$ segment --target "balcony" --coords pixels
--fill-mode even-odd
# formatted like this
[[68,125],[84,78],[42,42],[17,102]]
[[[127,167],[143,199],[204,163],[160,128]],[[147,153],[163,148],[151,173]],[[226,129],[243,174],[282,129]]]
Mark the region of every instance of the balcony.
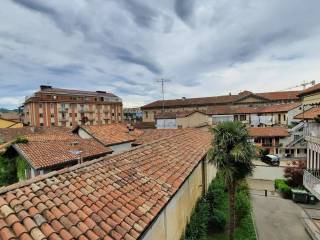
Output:
[[305,170],[304,172],[303,179],[303,183],[304,187],[308,189],[317,199],[320,199],[320,181],[319,177],[320,175],[320,171],[309,171]]
[[66,118],[59,118],[59,121],[62,122],[67,122],[69,120]]

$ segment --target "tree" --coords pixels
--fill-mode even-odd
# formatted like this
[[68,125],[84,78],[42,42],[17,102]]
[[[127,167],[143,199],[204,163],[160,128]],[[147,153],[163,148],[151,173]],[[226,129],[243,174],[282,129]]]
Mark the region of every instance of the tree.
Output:
[[299,160],[298,162],[294,161],[292,162],[293,166],[289,166],[284,169],[284,177],[287,178],[289,184],[293,187],[298,187],[303,185],[303,177],[304,171],[306,168],[306,161]]
[[214,163],[218,170],[223,176],[228,187],[229,199],[229,239],[233,240],[234,238],[235,225],[236,221],[235,214],[235,195],[237,184],[247,177],[247,176],[252,174],[254,167],[252,160],[256,153],[256,149],[253,144],[249,142],[249,136],[247,128],[243,123],[237,121],[235,122],[225,122],[221,123],[214,128],[213,131],[214,136],[212,142],[212,147],[209,151],[208,156],[209,161]]

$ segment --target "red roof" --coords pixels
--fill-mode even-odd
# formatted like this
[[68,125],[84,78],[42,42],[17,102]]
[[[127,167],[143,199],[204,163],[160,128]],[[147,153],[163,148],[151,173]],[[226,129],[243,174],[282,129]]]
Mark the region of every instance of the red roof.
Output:
[[141,235],[157,218],[163,209],[182,185],[197,165],[205,156],[210,147],[211,135],[202,131],[188,129],[176,135],[137,147],[132,150],[115,155],[102,158],[37,177],[29,181],[22,182],[0,189],[0,239],[129,239],[139,239]]
[[136,129],[129,131],[127,125],[119,123],[115,123],[117,124],[99,125],[85,126],[81,126],[84,130],[100,142],[106,146],[109,146],[133,141],[144,132],[142,130]]
[[[265,99],[270,102],[286,100],[299,100],[298,95],[301,91],[290,91],[274,92],[256,93],[252,93],[248,91],[244,91],[237,95],[230,95],[218,96],[198,98],[186,98],[169,100],[165,100],[164,103],[165,107],[173,107],[196,106],[220,105],[231,104],[239,100],[250,96]],[[158,100],[143,106],[141,109],[145,109],[162,108],[163,100]]]
[[246,107],[230,105],[220,106],[213,106],[208,108],[207,114],[214,115],[218,115],[239,114],[248,114],[257,113],[255,114],[264,113],[270,113],[287,112],[300,106],[302,104],[298,103],[292,103],[288,104],[274,104],[269,106],[251,107]]
[[316,107],[312,108],[308,110],[307,110],[303,113],[301,113],[295,116],[294,118],[297,119],[314,120],[313,119],[320,115],[320,108]]
[[316,84],[313,86],[306,89],[299,94],[299,96],[302,96],[318,92],[320,91],[320,83]]
[[280,127],[250,127],[249,129],[248,127],[249,135],[252,137],[285,137],[289,136],[288,130],[286,128]]

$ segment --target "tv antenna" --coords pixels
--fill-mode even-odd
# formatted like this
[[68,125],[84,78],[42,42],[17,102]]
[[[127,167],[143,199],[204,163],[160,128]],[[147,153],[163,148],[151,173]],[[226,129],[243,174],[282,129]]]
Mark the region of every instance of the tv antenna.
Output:
[[303,90],[305,90],[308,85],[312,85],[311,86],[315,85],[316,81],[314,80],[307,81],[305,80],[300,84],[283,90],[284,91],[289,90],[294,88],[303,87]]
[[165,97],[164,84],[167,82],[171,82],[171,81],[170,79],[160,78],[161,79],[157,79],[156,82],[160,82],[161,83],[162,99],[162,112],[164,112],[165,104],[164,105]]

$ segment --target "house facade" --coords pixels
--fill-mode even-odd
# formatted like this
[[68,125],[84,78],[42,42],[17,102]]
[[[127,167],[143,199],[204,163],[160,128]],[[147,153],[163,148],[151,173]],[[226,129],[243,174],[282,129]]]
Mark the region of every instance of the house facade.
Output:
[[31,96],[26,98],[23,109],[23,120],[24,124],[37,127],[46,127],[57,126],[70,127],[78,125],[94,125],[115,123],[123,121],[122,101],[117,95],[103,91],[95,91],[97,92],[64,89],[54,88],[51,86],[40,86],[40,90],[35,93]]
[[271,92],[259,93],[253,93],[249,91],[243,91],[236,95],[229,94],[229,95],[209,97],[199,98],[186,98],[170,100],[165,100],[164,102],[160,100],[153,102],[140,108],[143,112],[143,122],[155,122],[155,116],[163,112],[163,105],[165,112],[172,112],[197,111],[208,112],[209,108],[213,108],[220,106],[232,106],[253,107],[264,106],[276,104],[285,104],[299,102],[300,100],[298,96],[300,91]]

